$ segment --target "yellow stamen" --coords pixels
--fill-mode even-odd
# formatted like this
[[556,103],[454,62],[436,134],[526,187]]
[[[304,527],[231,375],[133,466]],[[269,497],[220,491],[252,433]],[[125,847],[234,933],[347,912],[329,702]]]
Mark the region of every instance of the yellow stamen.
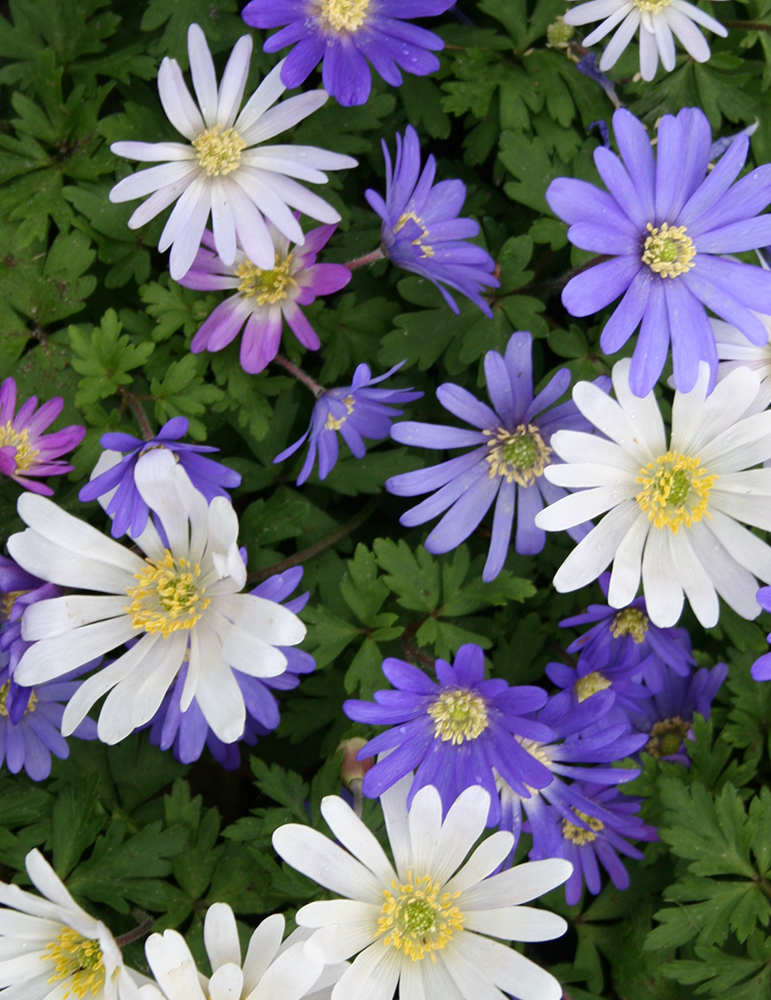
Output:
[[366,19],[366,14],[370,0],[321,0],[321,19],[336,31],[356,31]]
[[105,981],[105,972],[102,953],[98,940],[85,938],[69,927],[64,927],[56,940],[49,943],[41,957],[43,961],[53,961],[55,965],[55,973],[48,979],[49,984],[62,980],[69,980],[65,985],[68,989],[62,996],[62,1000],[66,1000],[71,994],[81,1000],[90,992],[95,997],[102,991]]
[[184,557],[176,560],[167,548],[163,560],[146,559],[148,565],[134,577],[140,582],[135,586],[125,590],[132,603],[124,609],[131,617],[133,628],[151,633],[159,632],[166,638],[177,630],[193,628],[210,602],[208,598],[202,597],[206,587],[200,585],[201,570],[199,564],[192,564]]
[[323,430],[339,430],[353,411],[355,401],[353,396],[348,396],[343,401],[345,405],[347,413],[339,418],[334,417],[329,413]]
[[707,509],[709,493],[718,475],[708,475],[706,469],[701,467],[699,458],[681,455],[676,451],[669,451],[641,469],[636,481],[644,487],[635,497],[640,508],[658,529],[669,527],[675,535],[683,523],[688,527],[701,520],[703,516],[712,517]]
[[[696,250],[691,239],[687,236],[685,227],[670,227],[664,222],[661,227],[654,228],[650,222],[646,228],[650,234],[646,239],[643,247],[642,262],[649,266],[652,271],[664,278],[668,277],[673,278],[691,269],[694,265],[692,261],[696,254]],[[657,3],[661,6],[665,6],[672,0],[642,0],[643,3],[650,4]],[[639,6],[641,0],[635,0]]]
[[0,425],[0,447],[12,446],[17,449],[15,459],[17,472],[21,472],[36,464],[34,460],[40,451],[31,447],[28,440],[28,432],[26,428],[18,431],[13,428],[10,420],[4,425]]
[[421,255],[422,259],[434,257],[435,252],[432,246],[422,243],[429,236],[429,232],[422,219],[412,211],[411,212],[402,214],[393,227],[393,232],[398,233],[403,229],[407,222],[411,220],[421,227],[422,231],[419,237],[411,241],[412,245],[420,247],[422,252]]
[[477,738],[488,726],[487,708],[484,698],[467,690],[457,689],[453,691],[444,691],[428,709],[428,714],[434,719],[435,727],[434,735],[443,741],[458,745]]
[[18,598],[28,593],[28,590],[20,590],[7,592],[0,594],[0,620],[8,621],[15,603]]
[[640,11],[648,11],[654,14],[658,13],[668,6],[669,6],[672,0],[633,0],[633,1]]
[[453,932],[463,930],[465,917],[454,903],[461,893],[442,893],[440,883],[427,875],[415,879],[409,870],[406,883],[400,885],[393,879],[390,890],[384,890],[385,901],[380,911],[377,936],[385,934],[384,945],[397,948],[414,961],[421,961],[427,954],[436,963],[434,952],[444,949],[453,936]]
[[246,143],[233,128],[222,129],[219,124],[199,135],[192,143],[197,152],[199,164],[209,176],[224,176],[237,169],[240,163],[242,150],[246,147]]
[[631,634],[634,644],[640,644],[645,641],[645,637],[649,626],[649,618],[638,608],[629,607],[617,613],[612,620],[610,629],[615,639]]
[[536,426],[520,424],[513,433],[501,427],[496,430],[486,430],[482,433],[491,438],[487,443],[490,451],[486,458],[490,466],[489,475],[491,479],[498,475],[506,478],[509,483],[513,481],[524,487],[532,485],[536,478],[542,476],[546,465],[550,464],[551,447],[545,444]]
[[563,819],[562,828],[563,837],[580,846],[594,841],[598,832],[604,828],[604,824],[598,819],[576,809],[572,810],[577,816],[591,828],[587,830],[571,823],[567,820]]
[[274,268],[269,270],[259,269],[248,259],[237,267],[235,273],[241,281],[238,287],[239,293],[248,298],[254,298],[257,305],[274,304],[287,298],[290,288],[298,284],[292,274],[293,255],[289,254],[282,262],[276,253]]
[[[7,700],[10,689],[10,680],[0,687],[0,717],[9,717],[9,713],[7,707]],[[27,706],[24,713],[26,714],[34,711],[38,700],[34,692],[30,692]]]
[[611,687],[611,682],[598,671],[594,671],[586,676],[579,678],[574,687],[578,702],[581,703],[596,693]]
[[644,748],[647,753],[656,758],[670,756],[678,752],[691,727],[691,723],[677,715],[655,723],[651,730],[649,741]]

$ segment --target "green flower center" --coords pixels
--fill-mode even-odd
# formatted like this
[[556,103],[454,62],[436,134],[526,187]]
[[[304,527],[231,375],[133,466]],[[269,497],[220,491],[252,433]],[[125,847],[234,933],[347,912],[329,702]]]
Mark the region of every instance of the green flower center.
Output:
[[718,476],[707,474],[706,468],[701,467],[699,458],[682,455],[675,451],[664,454],[640,470],[636,482],[644,487],[635,498],[641,510],[646,513],[656,528],[669,527],[675,534],[683,524],[689,527],[706,516],[711,517],[707,509],[709,493]]
[[[687,236],[685,227],[670,227],[666,222],[660,227],[654,227],[649,222],[646,227],[650,235],[646,239],[643,247],[642,262],[649,266],[652,271],[664,278],[668,277],[673,278],[689,270],[694,266],[692,262],[696,254],[696,250],[691,239]],[[661,6],[665,6],[672,0],[657,0]],[[651,3],[655,0],[643,0],[647,3]]]
[[370,0],[321,0],[321,18],[336,31],[345,31],[354,32],[362,25],[366,18],[366,14]]
[[595,671],[587,675],[578,679],[574,686],[574,690],[577,696],[577,700],[581,703],[596,693],[611,687],[611,683],[600,671]]
[[458,745],[477,738],[488,727],[488,715],[484,698],[467,690],[457,689],[453,691],[444,691],[428,709],[428,714],[434,719],[435,729],[435,738]]
[[395,947],[414,962],[421,960],[427,955],[445,948],[455,932],[463,929],[464,915],[454,903],[461,893],[442,893],[440,883],[427,875],[414,879],[412,872],[408,870],[406,883],[402,884],[392,881],[391,890],[385,890],[383,894],[385,899],[380,911],[377,936],[385,935],[383,942],[386,947]]
[[657,758],[670,756],[678,752],[691,726],[690,721],[685,721],[679,716],[674,716],[656,723],[652,727],[649,740],[644,749],[652,756]]
[[506,477],[508,482],[515,482],[524,487],[532,485],[536,478],[541,476],[549,463],[552,450],[543,440],[536,426],[521,424],[512,432],[500,427],[495,430],[486,430],[482,433],[491,439],[487,442],[490,451],[485,459],[490,464],[489,475],[492,479],[497,475]]

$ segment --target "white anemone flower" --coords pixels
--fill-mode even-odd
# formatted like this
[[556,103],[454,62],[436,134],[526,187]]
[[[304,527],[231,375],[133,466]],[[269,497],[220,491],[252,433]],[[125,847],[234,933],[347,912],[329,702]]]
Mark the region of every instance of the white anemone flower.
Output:
[[696,25],[701,25],[721,37],[727,37],[728,31],[722,24],[687,0],[590,0],[568,10],[563,17],[566,24],[577,26],[597,21],[603,22],[583,39],[583,45],[589,48],[616,28],[615,34],[605,49],[599,63],[599,70],[605,71],[613,67],[639,28],[640,74],[645,81],[654,80],[660,56],[664,70],[671,71],[675,68],[675,36],[696,62],[705,63],[711,55],[707,40]]
[[208,979],[198,971],[194,959],[184,938],[173,929],[150,935],[145,945],[147,960],[158,984],[144,986],[139,992],[140,1000],[269,1000],[327,1000],[332,987],[347,966],[343,964],[325,967],[322,962],[309,959],[304,953],[305,932],[297,930],[282,944],[285,922],[281,914],[271,915],[261,922],[252,934],[243,964],[236,921],[231,907],[223,903],[215,903],[207,911],[204,923],[204,944],[214,974]]
[[218,89],[214,64],[202,28],[193,23],[188,30],[188,49],[192,79],[198,102],[193,101],[177,61],[166,56],[157,75],[160,99],[169,121],[189,143],[119,141],[110,147],[116,155],[144,162],[164,162],[120,181],[109,193],[111,202],[123,202],[151,195],[130,217],[129,228],[138,228],[177,201],[160,238],[158,249],[163,252],[171,245],[170,273],[178,281],[192,265],[210,214],[217,253],[228,266],[234,262],[237,238],[250,260],[261,269],[274,267],[274,246],[264,218],[268,219],[292,242],[303,245],[303,233],[289,206],[324,223],[339,223],[340,215],[320,197],[306,189],[298,180],[319,184],[329,180],[323,170],[338,170],[358,165],[354,158],[315,147],[296,145],[261,145],[292,127],[322,106],[329,97],[324,90],[308,91],[272,107],[286,89],[280,79],[282,61],[268,74],[239,114],[252,52],[252,37],[243,35],[233,48]]
[[636,597],[641,577],[649,617],[656,626],[669,627],[678,622],[686,596],[699,622],[706,628],[718,623],[720,597],[740,615],[750,620],[759,614],[756,577],[771,584],[771,547],[739,523],[771,530],[771,470],[750,468],[771,457],[771,411],[744,416],[761,389],[758,374],[743,366],[729,373],[708,396],[709,370],[702,361],[697,383],[690,393],[675,392],[669,444],[654,393],[640,399],[631,393],[628,382],[629,358],[616,363],[612,373],[616,402],[588,382],[577,383],[572,396],[582,414],[610,440],[580,432],[560,431],[552,436],[551,446],[566,464],[549,466],[545,474],[555,484],[577,491],[538,513],[535,524],[548,531],[562,530],[605,514],[601,521],[574,549],[554,576],[554,587],[561,592],[575,590],[595,580],[613,562],[608,598],[610,606],[623,609]]
[[77,904],[45,858],[35,849],[26,856],[25,863],[28,875],[43,898],[0,881],[0,972],[0,995],[9,1000],[61,1000],[66,997],[95,1000],[137,1000],[140,994],[138,984],[148,980],[123,965],[120,949],[105,924],[93,918]]
[[[771,402],[771,342],[761,346],[752,344],[737,328],[721,320],[710,318],[715,338],[718,357],[720,361],[717,372],[717,378],[720,382],[732,371],[740,367],[746,367],[755,371],[760,379],[760,390],[745,414],[764,411]],[[756,313],[758,318],[768,330],[771,339],[771,316]]]
[[550,940],[563,934],[568,926],[561,917],[541,909],[519,906],[565,882],[573,865],[559,858],[527,863],[488,878],[512,850],[513,836],[499,830],[480,844],[465,864],[464,860],[486,826],[490,795],[477,785],[463,791],[443,820],[440,793],[431,785],[418,790],[408,813],[407,798],[413,775],[407,775],[380,797],[394,860],[393,865],[372,833],[340,797],[323,798],[321,812],[341,847],[311,827],[291,824],[280,827],[273,835],[274,850],[291,866],[345,899],[315,901],[297,910],[297,925],[315,929],[306,946],[307,955],[333,964],[360,952],[332,991],[332,1000],[391,1000],[398,985],[400,1000],[504,1000],[501,991],[523,1000],[559,1000],[563,993],[556,978],[513,949],[489,937],[528,942]]
[[287,661],[279,646],[292,646],[303,640],[306,629],[297,616],[276,602],[241,593],[247,574],[237,544],[238,520],[228,500],[216,496],[209,506],[167,448],[147,452],[135,469],[136,488],[163,525],[167,541],[162,540],[151,519],[136,541],[144,558],[40,496],[26,492],[18,500],[18,512],[29,528],[9,538],[8,549],[15,561],[33,575],[65,587],[96,592],[39,601],[26,610],[22,625],[22,637],[33,643],[16,667],[15,679],[26,687],[47,682],[133,639],[139,640],[125,653],[84,681],[65,709],[61,731],[68,736],[100,697],[110,691],[99,716],[98,735],[105,743],[116,743],[153,717],[184,661],[189,665],[180,705],[184,712],[195,697],[211,729],[226,744],[241,738],[245,723],[245,702],[232,668],[257,678],[283,674]]

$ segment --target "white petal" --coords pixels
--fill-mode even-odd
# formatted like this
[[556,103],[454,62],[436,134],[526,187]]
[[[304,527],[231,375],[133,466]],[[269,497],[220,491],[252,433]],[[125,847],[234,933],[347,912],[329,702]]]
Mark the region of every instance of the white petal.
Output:
[[669,627],[675,625],[681,614],[684,601],[683,591],[672,558],[669,542],[670,528],[659,529],[653,528],[648,535],[643,557],[642,571],[643,585],[647,612],[652,622],[659,627]]
[[262,978],[256,991],[247,1000],[299,1000],[307,994],[318,979],[323,967],[322,962],[314,962],[305,955],[303,943],[298,943],[279,956]]
[[157,933],[150,935],[145,944],[145,950],[148,962],[157,981],[166,996],[175,1000],[182,998],[186,1000],[206,1000],[200,986],[195,962],[183,937],[175,930],[166,930],[162,935]]
[[614,607],[625,607],[636,597],[640,582],[642,553],[646,537],[650,528],[650,522],[646,513],[640,512],[630,529],[620,543],[615,553],[608,595],[609,604]]
[[209,907],[204,920],[204,944],[213,971],[221,966],[230,963],[241,966],[241,953],[238,932],[235,917],[232,909],[227,903],[215,903]]
[[703,63],[709,59],[711,53],[707,40],[691,19],[675,8],[671,8],[662,12],[671,30],[681,43],[688,53],[695,61]]
[[560,936],[567,930],[567,923],[562,917],[545,910],[521,906],[512,906],[503,908],[478,911],[464,911],[466,929],[499,938],[524,942],[534,942],[550,940]]
[[765,582],[771,583],[771,547],[751,532],[741,526],[731,517],[715,509],[708,523],[708,531],[721,542],[726,551],[731,553],[738,563],[750,572]]
[[[564,530],[592,519],[619,505],[629,501],[639,491],[639,487],[625,484],[618,486],[602,486],[577,492],[564,497],[538,513],[535,519],[536,526],[547,531]],[[559,468],[569,473],[560,477],[561,485],[573,485],[569,475],[574,466],[566,465]],[[582,474],[582,466],[578,466],[578,479]],[[551,481],[551,476],[547,474],[547,479]]]
[[666,17],[662,14],[655,16],[651,15],[654,27],[656,39],[662,64],[665,70],[670,72],[674,69],[676,60],[674,39]]
[[613,487],[617,486],[628,487],[624,492],[630,494],[633,489],[637,492],[639,488],[626,469],[621,469],[603,465],[598,462],[580,463],[572,462],[568,464],[554,464],[548,467],[548,481],[558,486],[580,489],[591,487]]
[[[600,388],[589,382],[579,382],[573,389],[573,398],[580,412],[604,434],[623,448],[642,466],[654,457],[646,446],[644,436],[636,424],[626,413],[617,402],[613,400]],[[618,379],[627,378],[628,365],[624,365],[625,358],[614,366],[614,377]]]
[[580,4],[569,9],[563,16],[565,23],[577,26],[601,20],[611,15],[620,8],[630,6],[629,0],[590,0],[590,2]]
[[211,621],[213,626],[218,632],[222,641],[221,659],[232,668],[255,677],[275,677],[285,672],[287,664],[287,658],[281,650],[248,634],[244,630],[223,624],[221,629],[212,615]]
[[642,465],[621,447],[594,434],[565,430],[559,430],[550,437],[550,445],[561,459],[569,463],[597,463],[626,471],[635,477]]
[[687,529],[671,535],[670,542],[674,565],[683,590],[698,620],[706,627],[712,627],[719,618],[719,600],[707,572],[695,554],[690,542],[691,532]]
[[275,248],[265,221],[257,208],[251,199],[237,182],[227,177],[229,182],[228,195],[234,214],[237,236],[241,246],[250,260],[258,267],[269,270],[275,266]]
[[[306,92],[283,101],[275,107],[271,107],[260,115],[259,119],[244,127],[240,123],[246,116],[247,106],[239,119],[237,130],[249,147],[266,141],[293,127],[325,104],[329,96],[323,89]],[[261,86],[267,84],[267,77]]]
[[[279,174],[266,171],[259,171],[261,180],[273,191],[275,195],[291,207],[297,209],[309,217],[328,224],[336,223],[340,221],[339,213],[320,197],[292,179]],[[291,238],[292,234],[284,234]]]
[[407,871],[411,863],[411,847],[407,807],[406,803],[413,779],[413,773],[408,773],[383,793],[380,798],[381,805],[391,850],[399,877],[403,880],[407,877]]
[[614,557],[616,550],[636,520],[639,510],[635,501],[629,500],[620,504],[608,513],[600,522],[579,544],[571,553],[556,573],[553,582],[556,589],[560,592],[572,591],[593,581],[601,574]]
[[[634,8],[628,3],[624,3],[620,5],[617,5],[613,13],[603,21],[591,32],[585,37],[584,42],[588,41],[593,45],[602,39],[620,24]],[[568,10],[568,14],[573,13]]]
[[771,457],[771,412],[767,411],[747,417],[739,421],[704,446],[700,454],[696,451],[709,473],[721,475],[745,469]]
[[302,906],[302,927],[308,929],[313,929],[325,927],[335,924],[343,925],[365,923],[376,928],[381,907],[377,904],[348,899],[336,899],[315,901]]
[[250,35],[243,35],[236,43],[227,62],[220,85],[218,99],[217,120],[223,129],[227,129],[233,125],[242,99],[245,86],[248,75],[253,43]]
[[442,803],[439,793],[435,787],[429,785],[421,788],[413,798],[408,817],[412,852],[412,865],[416,872],[426,872],[431,870],[435,850],[442,825]]
[[[215,497],[209,505],[207,519],[207,529],[211,548],[215,548],[224,553],[230,553],[236,544],[238,536],[238,519],[230,502],[225,497]],[[193,540],[196,548],[200,543],[197,538]],[[240,564],[243,568],[243,560],[241,559]]]
[[672,408],[671,431],[671,448],[688,454],[698,438],[702,425],[709,378],[709,369],[705,363],[700,363],[697,380],[692,390],[686,394],[676,390]]
[[[378,934],[378,920],[374,917],[368,921],[342,925],[338,924],[327,926],[316,930],[304,946],[304,952],[310,961],[331,964],[341,962],[372,945]],[[297,911],[297,918],[302,924],[304,907]],[[382,947],[382,942],[377,942],[375,947]]]
[[139,171],[123,179],[110,190],[109,199],[112,203],[120,203],[142,197],[193,177],[201,171],[198,165],[187,160],[181,162],[166,163]]
[[513,843],[513,836],[507,831],[497,831],[481,843],[472,854],[468,861],[444,887],[444,891],[452,894],[458,891],[464,892],[473,887],[486,878],[499,866],[512,849]]
[[263,181],[261,173],[245,167],[237,172],[234,179],[248,197],[264,215],[287,238],[300,245],[304,244],[304,236],[301,228],[295,217],[282,200],[276,197],[270,186]]
[[364,866],[345,851],[315,830],[294,824],[288,824],[276,829],[272,839],[274,849],[288,864],[326,888],[340,895],[370,903],[382,904],[382,883]]
[[[675,408],[673,414],[672,447],[691,454],[711,454],[716,439],[723,438],[743,415],[749,402],[757,396],[760,386],[758,373],[746,367],[741,367],[722,380],[700,406],[700,392],[693,408],[688,412],[690,435],[675,417]],[[676,413],[679,419],[681,410],[679,406]],[[691,395],[677,393],[675,399],[682,395]],[[771,418],[768,424],[771,429]]]
[[249,131],[263,114],[274,104],[285,90],[280,78],[284,60],[281,60],[264,79],[242,110],[235,123],[235,129],[248,145],[251,145],[247,137]]
[[177,233],[171,248],[169,263],[170,276],[178,282],[191,267],[198,251],[211,208],[211,185],[202,174],[181,196],[170,216],[167,229],[176,213],[185,218],[185,225]]
[[672,8],[677,10],[689,19],[701,25],[721,37],[727,37],[729,31],[721,23],[711,16],[694,5],[683,0],[672,0]]
[[398,982],[400,969],[403,963],[401,954],[396,948],[385,948],[378,942],[359,955],[351,967],[347,970],[332,992],[332,1000],[392,1000]]
[[453,942],[454,947],[445,949],[442,956],[453,978],[460,989],[477,1000],[491,999],[496,995],[488,988],[492,983],[521,1000],[560,1000],[563,990],[555,977],[514,950],[499,943],[468,932],[461,932]]
[[634,35],[640,23],[640,12],[635,7],[620,25],[604,51],[600,61],[600,67],[603,72],[609,69],[613,66],[624,51]]
[[200,669],[196,691],[196,699],[207,722],[218,738],[224,743],[233,743],[243,735],[246,719],[246,710],[242,692],[231,669],[221,657],[206,657]]
[[194,520],[205,525],[207,517],[207,505],[205,499],[194,489],[183,467],[176,462],[173,452],[163,448],[150,450],[141,456],[135,468],[135,480],[138,491],[147,504],[160,518],[167,536],[170,549],[174,556],[188,558],[192,555],[190,542],[189,521]]
[[209,980],[208,989],[210,1000],[240,1000],[243,986],[243,974],[239,965],[227,964],[218,968]]
[[617,365],[612,369],[613,387],[617,400],[636,428],[637,434],[651,455],[659,455],[667,450],[665,429],[658,402],[653,390],[643,398],[634,395],[630,389],[628,379],[629,365]]
[[[34,530],[29,529],[10,537],[7,544],[8,550],[13,559],[27,571],[40,578],[62,586],[125,595],[127,588],[135,585],[134,575],[106,563],[57,546]],[[141,570],[142,563],[135,571]]]
[[765,484],[762,480],[771,479],[771,468],[737,473],[730,477],[730,484],[722,476],[710,492],[708,509],[711,515],[718,510],[739,521],[766,530],[771,530],[771,489],[763,488]]
[[374,835],[343,799],[335,795],[323,797],[321,804],[321,814],[339,842],[370,870],[386,886],[397,876],[384,851]]
[[640,63],[640,70],[642,78],[647,82],[652,81],[656,75],[658,64],[658,48],[655,35],[651,32],[645,29],[641,23],[639,37]]
[[24,654],[15,671],[15,679],[25,686],[33,686],[60,676],[114,649],[137,635],[127,615],[118,618],[85,626],[65,634],[36,642]]
[[135,141],[122,141],[111,144],[110,149],[114,154],[128,159],[143,162],[152,162],[194,160],[198,157],[196,151],[192,146],[175,142],[166,142],[150,143]]
[[71,595],[69,596],[41,601],[26,607],[23,618],[23,635],[27,642],[57,636],[83,625],[125,615],[126,597],[95,597],[83,595]]
[[213,62],[203,30],[194,23],[189,26],[187,39],[190,68],[197,99],[207,129],[212,128],[217,122],[217,113],[218,99],[216,73]]
[[[717,592],[730,607],[743,617],[751,620],[758,616],[760,609],[756,596],[758,587],[755,577],[737,561],[733,549],[729,553],[710,529],[710,524],[703,521],[690,528],[692,544],[697,556],[705,567]],[[752,554],[752,549],[740,543],[737,555],[744,555],[747,550]]]
[[[441,828],[434,853],[432,872],[435,878],[442,883],[446,882],[461,865],[485,829],[490,803],[489,793],[479,786],[473,786],[464,790],[449,809]],[[511,848],[510,844],[501,860]]]
[[251,936],[245,960],[243,965],[244,979],[244,991],[248,996],[258,983],[267,970],[279,950],[285,926],[285,920],[282,914],[274,914],[265,918],[257,927]]
[[179,132],[192,142],[198,136],[205,131],[205,125],[185,83],[179,64],[173,59],[165,57],[161,64],[158,75],[158,89],[162,105],[169,120]]
[[211,186],[211,205],[212,227],[217,254],[226,265],[233,265],[236,254],[236,239],[235,220],[226,193],[227,188],[219,179],[215,177]]
[[483,881],[463,893],[462,901],[465,908],[471,910],[494,909],[528,902],[552,890],[565,882],[572,872],[572,864],[562,859],[553,858],[545,860],[523,863]]
[[130,229],[138,229],[154,218],[176,200],[201,172],[197,164],[186,175],[176,182],[160,189],[137,208],[129,219],[127,224]]
[[75,901],[52,867],[38,849],[34,849],[25,856],[25,867],[32,882],[40,893],[56,905],[91,922],[94,926],[98,922],[92,919]]

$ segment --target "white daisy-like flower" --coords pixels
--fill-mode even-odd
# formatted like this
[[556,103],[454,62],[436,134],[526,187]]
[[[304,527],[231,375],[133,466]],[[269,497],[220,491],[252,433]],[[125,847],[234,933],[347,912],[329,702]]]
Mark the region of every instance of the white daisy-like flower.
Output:
[[158,985],[146,985],[138,992],[141,1000],[275,1000],[328,1000],[332,987],[346,968],[346,963],[324,967],[322,961],[313,961],[304,954],[307,933],[297,929],[282,945],[285,921],[281,914],[269,916],[253,932],[243,964],[236,921],[231,907],[223,903],[215,903],[207,911],[204,923],[204,944],[214,974],[208,979],[198,971],[193,957],[183,936],[173,930],[151,935],[145,943],[146,956]]
[[[716,318],[709,318],[714,334],[719,362],[716,378],[721,381],[732,371],[740,367],[746,367],[755,371],[760,379],[760,389],[745,414],[761,412],[771,404],[771,342],[761,346],[754,345],[734,326]],[[771,316],[755,313],[767,329],[771,339]]]
[[601,71],[609,70],[623,53],[639,27],[640,71],[643,80],[652,81],[656,74],[659,57],[665,70],[670,71],[675,68],[675,36],[696,62],[706,62],[711,54],[707,40],[696,25],[700,25],[725,38],[729,32],[722,24],[687,0],[591,0],[568,10],[563,17],[567,25],[578,26],[601,20],[601,24],[583,39],[583,45],[591,47],[613,30],[617,29],[598,63]]
[[686,596],[702,626],[711,627],[719,620],[719,596],[740,615],[751,620],[759,614],[756,577],[771,584],[771,547],[739,523],[771,530],[771,470],[751,468],[771,457],[771,411],[744,416],[760,391],[759,374],[743,366],[729,373],[708,396],[709,370],[702,361],[696,387],[689,393],[675,392],[669,445],[655,394],[640,398],[631,393],[628,380],[629,358],[615,364],[612,374],[616,402],[588,382],[577,383],[572,396],[582,414],[610,440],[579,432],[561,431],[552,436],[552,448],[566,464],[550,466],[544,474],[557,485],[578,491],[538,513],[535,524],[548,531],[562,530],[605,514],[599,524],[579,543],[554,576],[557,591],[573,591],[595,580],[614,561],[607,600],[612,607],[624,608],[636,597],[641,575],[648,616],[657,627],[669,627],[678,622]]
[[26,856],[25,863],[28,875],[44,899],[0,880],[0,949],[0,996],[13,1000],[61,1000],[68,997],[79,1000],[88,996],[91,1000],[137,1000],[140,994],[138,984],[147,980],[124,966],[120,950],[108,928],[100,921],[93,918],[77,904],[45,858],[35,849]]
[[34,575],[59,585],[99,593],[72,595],[38,602],[27,609],[22,622],[22,637],[33,643],[16,667],[15,680],[28,687],[49,681],[133,639],[139,639],[128,651],[84,681],[65,709],[61,732],[69,736],[100,696],[110,692],[99,715],[98,732],[102,741],[114,744],[153,717],[184,661],[189,665],[180,705],[184,712],[195,697],[211,729],[226,744],[241,738],[246,718],[244,699],[232,668],[257,678],[283,674],[287,661],[279,646],[293,646],[303,639],[306,629],[294,613],[272,601],[241,593],[247,574],[237,544],[238,520],[228,500],[216,496],[209,506],[167,448],[146,452],[135,469],[135,484],[141,496],[159,518],[167,538],[163,542],[151,519],[136,541],[145,559],[39,495],[24,493],[18,500],[18,512],[29,528],[10,537],[7,548],[18,564]]
[[293,145],[261,145],[314,113],[329,97],[324,90],[309,91],[273,106],[285,89],[280,78],[282,61],[265,78],[239,114],[252,50],[251,36],[240,37],[231,54],[218,89],[214,64],[202,28],[193,23],[188,30],[188,50],[197,105],[186,86],[179,64],[168,56],[162,61],[158,76],[159,96],[170,123],[188,140],[188,144],[173,142],[149,143],[130,141],[112,143],[111,150],[117,155],[144,162],[165,162],[121,180],[109,193],[111,202],[123,202],[151,195],[130,217],[129,228],[138,228],[177,201],[160,238],[158,249],[163,252],[171,245],[170,268],[172,279],[179,280],[193,264],[210,213],[217,253],[228,266],[234,262],[237,240],[255,266],[268,270],[274,266],[274,246],[264,218],[268,219],[292,242],[303,245],[303,233],[289,206],[326,224],[340,222],[340,215],[321,198],[297,182],[327,183],[326,171],[357,166],[355,159],[316,147]]
[[273,847],[288,864],[345,899],[313,902],[298,909],[296,919],[299,926],[316,929],[306,945],[306,954],[331,964],[360,953],[335,986],[331,1000],[391,1000],[398,985],[400,1000],[492,1000],[503,992],[523,1000],[559,1000],[563,993],[556,978],[516,951],[489,937],[530,942],[548,940],[564,934],[568,924],[560,917],[544,910],[520,906],[566,881],[573,866],[560,858],[528,863],[490,877],[512,848],[513,836],[500,830],[488,838],[462,863],[485,828],[490,795],[478,785],[462,791],[443,821],[440,794],[432,785],[418,790],[408,814],[406,797],[413,778],[410,773],[380,797],[394,860],[393,865],[375,837],[342,799],[332,795],[322,800],[321,813],[341,846],[307,826],[288,824],[273,832]]

